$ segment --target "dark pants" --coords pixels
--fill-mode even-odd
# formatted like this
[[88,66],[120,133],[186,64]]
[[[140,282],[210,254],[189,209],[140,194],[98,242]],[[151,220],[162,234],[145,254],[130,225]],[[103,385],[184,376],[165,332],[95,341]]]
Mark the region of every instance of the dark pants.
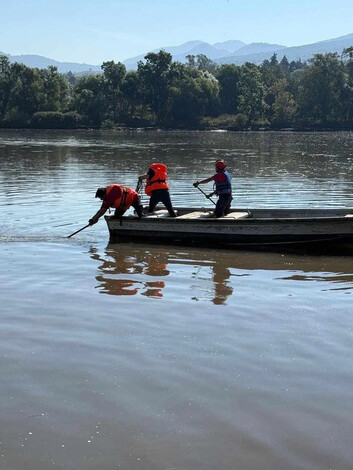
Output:
[[225,215],[229,214],[231,211],[230,206],[231,208],[232,195],[230,194],[220,194],[217,202],[214,214],[216,218],[222,217]]
[[[135,210],[138,217],[141,219],[143,215],[143,207],[141,203],[140,197],[137,197],[132,204],[132,206]],[[118,209],[115,210],[115,217],[120,217],[125,213],[127,209],[116,208]]]
[[173,209],[170,197],[169,191],[166,189],[157,189],[152,191],[152,194],[150,198],[148,211],[149,213],[153,212],[156,206],[159,202],[162,202],[168,211],[170,216],[172,217],[176,217],[176,215]]

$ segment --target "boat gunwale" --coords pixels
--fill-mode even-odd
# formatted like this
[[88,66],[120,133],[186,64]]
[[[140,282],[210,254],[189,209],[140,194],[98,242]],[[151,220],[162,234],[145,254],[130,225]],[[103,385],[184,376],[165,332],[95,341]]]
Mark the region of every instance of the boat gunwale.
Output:
[[353,216],[351,222],[349,217],[345,217],[351,212],[348,211],[346,215],[323,216],[283,217],[261,217],[231,218],[215,218],[205,217],[186,219],[178,219],[178,217],[144,217],[140,220],[137,216],[131,215],[121,217],[116,217],[113,215],[104,216],[107,222],[114,221],[123,221],[136,222],[146,224],[146,223],[169,224],[173,223],[190,225],[191,224],[199,223],[209,225],[216,225],[251,224],[282,223],[295,223],[322,222],[338,222],[353,223]]

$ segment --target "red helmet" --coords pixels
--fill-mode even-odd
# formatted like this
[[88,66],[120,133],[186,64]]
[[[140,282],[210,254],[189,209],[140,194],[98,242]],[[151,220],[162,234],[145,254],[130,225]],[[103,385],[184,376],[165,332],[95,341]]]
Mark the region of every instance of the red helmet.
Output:
[[220,159],[216,161],[215,164],[216,169],[220,170],[224,170],[227,166],[226,162],[222,159]]

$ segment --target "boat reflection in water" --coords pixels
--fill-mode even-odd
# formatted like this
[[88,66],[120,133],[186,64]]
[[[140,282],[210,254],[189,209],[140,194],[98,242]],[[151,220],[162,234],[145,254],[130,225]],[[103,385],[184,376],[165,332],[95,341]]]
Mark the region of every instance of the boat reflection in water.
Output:
[[[198,301],[206,290],[209,298],[210,287],[212,287],[212,300],[214,304],[223,304],[232,293],[233,289],[230,284],[231,271],[228,266],[224,263],[225,259],[221,259],[208,250],[199,250],[181,251],[177,249],[163,246],[147,246],[139,244],[134,245],[121,243],[108,245],[103,256],[98,253],[93,247],[90,251],[92,259],[100,260],[99,273],[96,278],[99,283],[101,293],[112,295],[133,295],[140,294],[148,297],[161,298],[167,283],[167,275],[173,284],[172,278],[176,275],[184,281],[191,283],[190,288],[191,294],[189,298]],[[188,276],[188,282],[183,275]],[[193,285],[197,282],[197,286]]]
[[108,245],[103,255],[94,248],[90,250],[91,257],[100,262],[98,266],[99,273],[96,277],[101,293],[112,295],[141,295],[154,298],[161,298],[167,294],[176,298],[180,296],[196,301],[204,300],[211,301],[216,305],[226,304],[234,289],[235,283],[241,284],[239,278],[258,275],[265,276],[270,275],[273,279],[285,281],[300,281],[326,282],[322,290],[330,289],[353,290],[353,271],[351,257],[337,256],[313,256],[301,254],[288,254],[246,251],[233,252],[198,248],[180,248],[161,245],[152,245],[122,243]]

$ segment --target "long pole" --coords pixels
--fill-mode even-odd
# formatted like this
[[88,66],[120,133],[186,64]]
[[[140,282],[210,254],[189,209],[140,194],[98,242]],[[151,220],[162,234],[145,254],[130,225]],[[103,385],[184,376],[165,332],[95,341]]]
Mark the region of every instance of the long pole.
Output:
[[90,224],[87,224],[87,225],[76,231],[68,236],[66,237],[69,238],[80,232],[90,226]]
[[209,197],[208,196],[199,186],[195,186],[205,195],[205,197],[211,201],[215,206],[217,204]]
[[139,193],[141,189],[142,185],[142,180],[139,179],[137,183],[135,191]]

